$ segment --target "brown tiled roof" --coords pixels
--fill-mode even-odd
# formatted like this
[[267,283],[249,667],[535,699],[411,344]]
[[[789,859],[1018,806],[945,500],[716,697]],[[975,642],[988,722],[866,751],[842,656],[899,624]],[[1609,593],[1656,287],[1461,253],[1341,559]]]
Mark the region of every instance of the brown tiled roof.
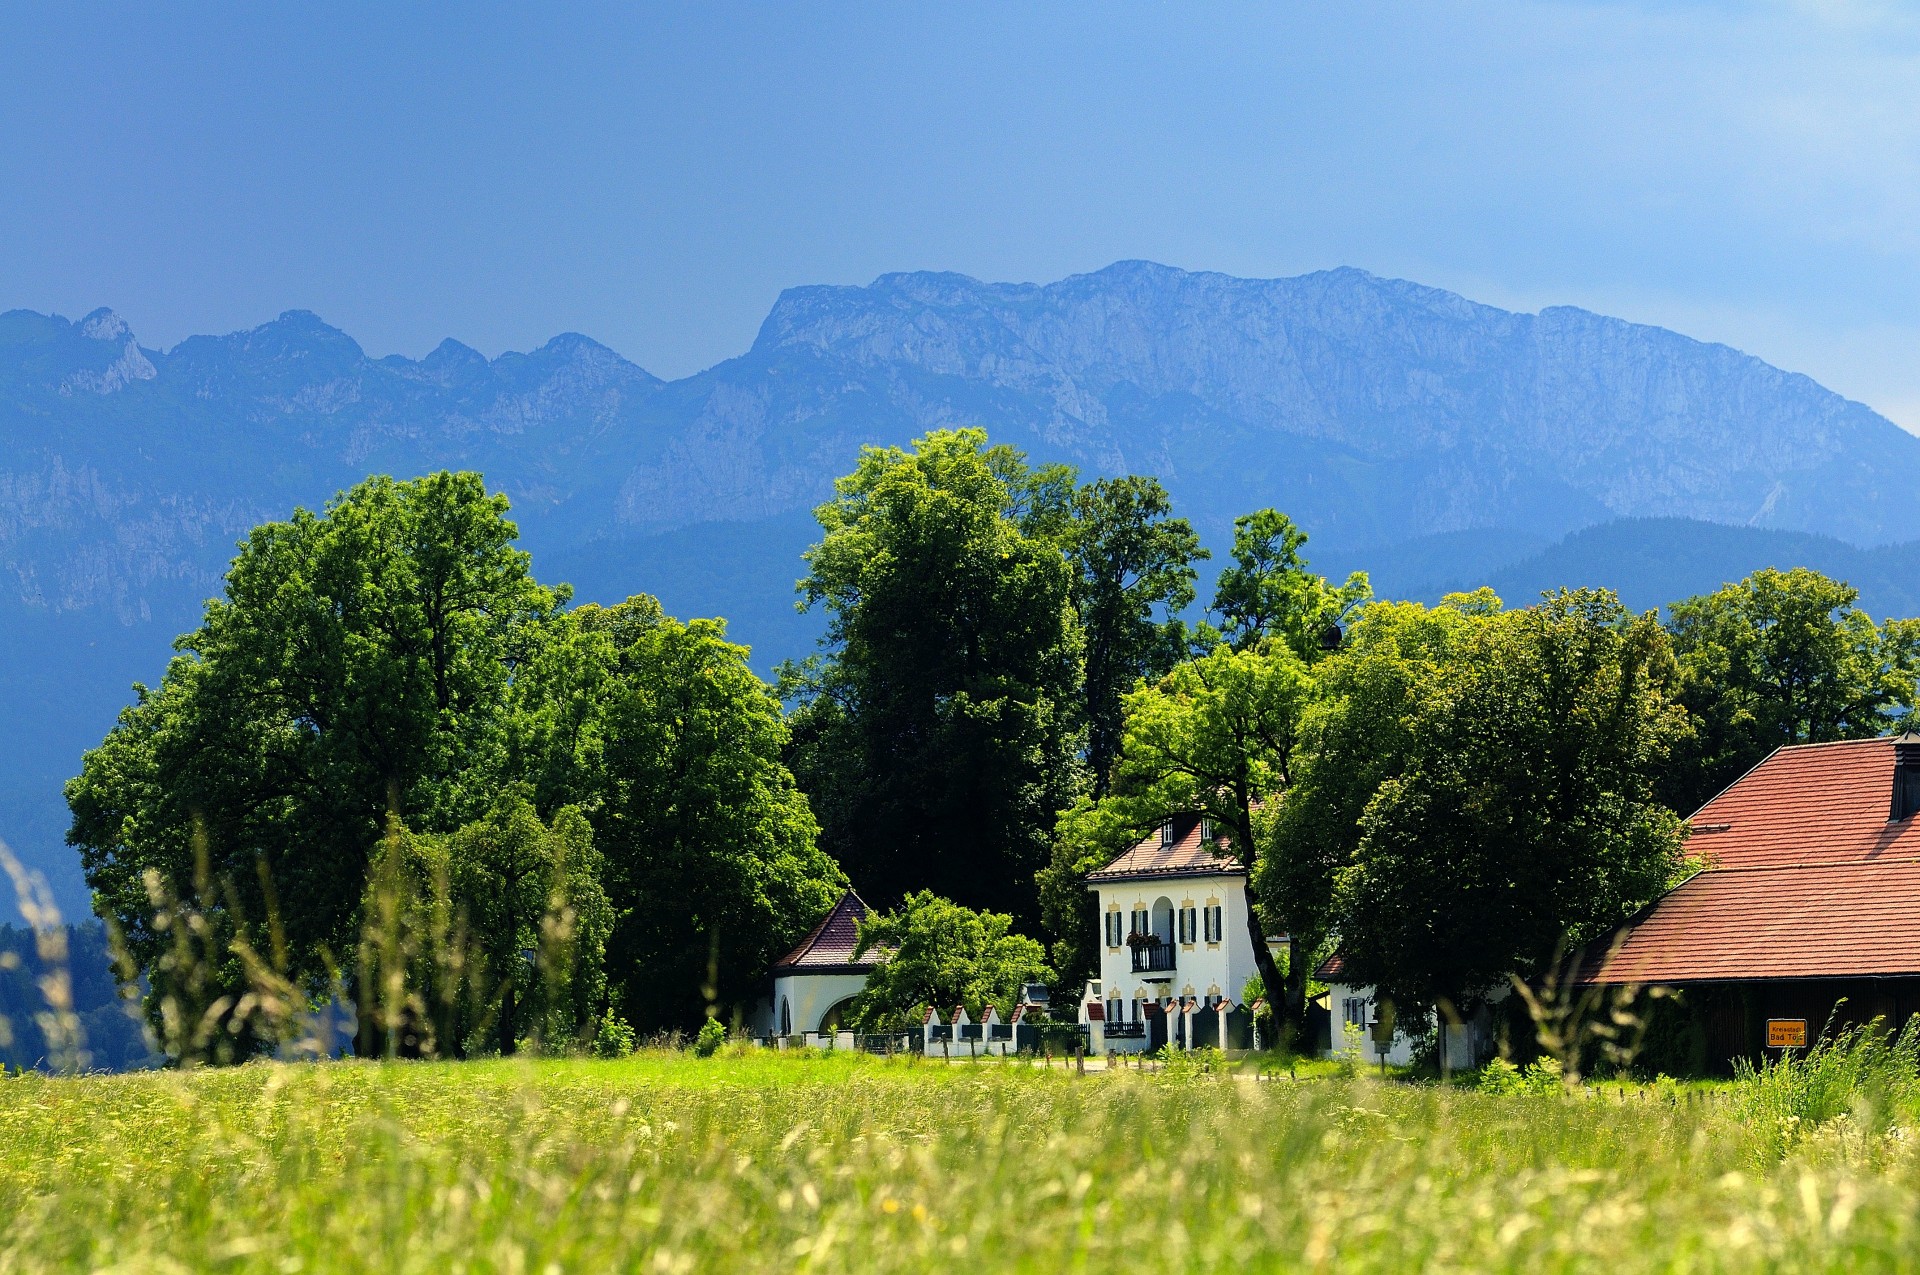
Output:
[[775,972],[800,970],[806,972],[863,972],[871,970],[883,956],[877,952],[870,952],[856,962],[853,956],[857,943],[857,923],[871,911],[853,890],[849,889],[797,947],[773,965]]
[[1920,820],[1888,821],[1894,762],[1892,738],[1781,748],[1693,815],[1694,834],[1688,851],[1708,857],[1717,869],[1821,863],[1863,863],[1920,856]]
[[1203,821],[1198,815],[1183,815],[1171,820],[1175,836],[1165,845],[1158,829],[1098,872],[1090,873],[1086,881],[1093,883],[1123,879],[1228,874],[1244,874],[1245,868],[1236,860],[1226,856],[1227,837],[1219,836],[1210,841],[1203,838]]
[[1322,982],[1340,982],[1345,971],[1345,954],[1337,950],[1327,958],[1313,971],[1313,977]]
[[1706,858],[1710,867],[1670,892],[1637,920],[1609,952],[1596,952],[1583,972],[1584,980],[1603,983],[1664,983],[1920,974],[1920,819],[1888,821],[1894,766],[1893,739],[1781,748],[1695,814],[1689,850]]
[[1623,944],[1600,961],[1592,982],[1663,983],[1920,974],[1920,863],[1908,861],[1757,868],[1703,872],[1669,894],[1631,931]]

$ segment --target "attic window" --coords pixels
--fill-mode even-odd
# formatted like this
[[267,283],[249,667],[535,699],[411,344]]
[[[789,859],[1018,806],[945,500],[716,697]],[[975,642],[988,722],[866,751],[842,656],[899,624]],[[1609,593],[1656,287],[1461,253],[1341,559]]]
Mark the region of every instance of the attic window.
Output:
[[1175,840],[1173,824],[1170,820],[1160,826],[1160,843],[1162,847],[1171,846]]

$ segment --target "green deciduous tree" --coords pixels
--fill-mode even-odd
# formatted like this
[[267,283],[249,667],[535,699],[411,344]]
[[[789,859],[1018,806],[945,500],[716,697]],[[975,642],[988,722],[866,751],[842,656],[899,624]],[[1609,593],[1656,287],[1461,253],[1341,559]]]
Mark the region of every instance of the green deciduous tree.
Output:
[[424,830],[449,830],[485,811],[502,785],[511,684],[531,637],[565,598],[533,581],[502,497],[488,495],[477,475],[444,473],[408,482],[371,478],[314,513],[262,526],[246,539],[200,629],[183,637],[160,688],[145,689],[67,788],[74,819],[69,839],[80,850],[99,911],[118,925],[142,970],[156,970],[170,940],[156,931],[147,874],[183,894],[195,877],[195,845],[201,846],[222,920],[260,952],[270,951],[269,886],[278,893],[288,973],[318,992],[331,965],[353,953],[368,862],[391,811]]
[[614,607],[581,606],[572,613],[526,674],[534,707],[521,715],[522,735],[516,749],[539,780],[544,803],[577,802],[589,813],[606,866],[606,887],[617,916],[608,952],[623,1014],[642,1030],[696,1026],[710,1010],[723,1015],[752,998],[761,975],[841,893],[846,877],[816,844],[817,824],[781,757],[790,737],[777,697],[750,669],[746,648],[727,641],[721,621],[666,618],[654,599],[640,595]]
[[850,1007],[850,1018],[858,1030],[883,1031],[919,1024],[928,1006],[938,1009],[944,1017],[957,1005],[965,1005],[970,1015],[978,1018],[988,1003],[1009,1010],[1023,983],[1049,981],[1052,975],[1039,942],[1012,932],[1012,918],[1005,914],[973,911],[924,890],[908,895],[895,911],[870,914],[860,922],[856,959],[878,948],[887,952],[886,959],[869,975],[864,989]]
[[1157,479],[1130,476],[1096,481],[1075,491],[1063,539],[1074,570],[1073,596],[1084,638],[1084,711],[1087,724],[1087,755],[1094,796],[1104,796],[1124,728],[1123,697],[1141,681],[1160,678],[1184,656],[1188,631],[1179,614],[1194,600],[1195,562],[1208,556],[1187,520],[1171,517],[1171,502]]
[[1695,730],[1680,746],[1662,793],[1678,811],[1694,810],[1777,747],[1875,736],[1911,721],[1920,656],[1920,620],[1890,620],[1878,626],[1856,606],[1857,590],[1808,569],[1787,571],[1764,569],[1735,584],[1672,605],[1669,625],[1681,674],[1680,698],[1692,716]]
[[786,672],[785,690],[802,701],[795,715],[794,768],[821,821],[823,842],[865,893],[894,901],[919,888],[1030,919],[1036,912],[1032,873],[1044,862],[1054,818],[1079,787],[1081,642],[1072,602],[1072,572],[1057,542],[1068,475],[1058,470],[1032,471],[1014,449],[989,446],[983,431],[931,432],[908,448],[866,448],[854,473],[838,481],[836,498],[815,511],[825,535],[808,553],[802,600],[828,615],[824,655]]
[[1237,648],[1249,648],[1269,639],[1284,641],[1303,661],[1314,662],[1339,643],[1339,629],[1354,609],[1372,597],[1367,575],[1357,571],[1337,588],[1309,570],[1300,552],[1308,538],[1285,514],[1269,508],[1236,518],[1231,563],[1218,577],[1212,611],[1222,618],[1222,636]]
[[1403,772],[1416,742],[1415,728],[1423,703],[1442,681],[1474,626],[1500,611],[1500,601],[1487,589],[1471,595],[1453,595],[1432,609],[1415,603],[1374,602],[1359,612],[1338,653],[1317,667],[1313,697],[1303,716],[1285,799],[1272,804],[1261,831],[1264,847],[1251,883],[1263,914],[1301,940],[1301,952],[1310,960],[1323,951],[1335,922],[1335,881],[1340,870],[1352,862],[1362,834],[1361,818],[1382,782]]
[[1538,976],[1561,948],[1602,937],[1669,886],[1683,869],[1684,825],[1654,798],[1654,775],[1684,726],[1684,714],[1669,698],[1676,673],[1666,636],[1651,615],[1634,617],[1604,590],[1555,593],[1533,608],[1484,617],[1450,640],[1445,657],[1422,671],[1434,679],[1425,694],[1413,695],[1403,740],[1404,768],[1382,781],[1363,812],[1352,861],[1338,873],[1340,943],[1354,981],[1373,983],[1405,1012],[1446,1001],[1462,1011],[1510,976]]

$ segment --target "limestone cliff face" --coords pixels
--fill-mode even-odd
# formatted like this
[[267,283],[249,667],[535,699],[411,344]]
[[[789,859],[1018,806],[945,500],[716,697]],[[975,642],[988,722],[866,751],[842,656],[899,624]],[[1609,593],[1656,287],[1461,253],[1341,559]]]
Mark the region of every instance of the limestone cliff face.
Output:
[[542,545],[613,539],[711,521],[787,515],[824,499],[863,443],[899,443],[930,427],[975,423],[1043,458],[1071,460],[1090,473],[1155,472],[1203,527],[1217,531],[1242,510],[1274,503],[1298,517],[1323,545],[1388,545],[1435,533],[1495,528],[1549,537],[1616,517],[1667,516],[1822,533],[1864,545],[1904,539],[1920,442],[1866,408],[1731,349],[1573,309],[1514,314],[1433,289],[1345,269],[1281,280],[1247,280],[1132,262],[1044,286],[991,284],[952,274],[893,274],[865,287],[799,287],[781,296],[747,354],[668,385],[587,338],[566,334],[534,352],[491,359],[450,340],[423,359],[371,358],[347,335],[298,310],[245,333],[189,339],[166,353],[142,349],[119,317],[100,310],[77,323],[15,310],[0,319],[0,601],[58,610],[104,607],[131,619],[151,600],[203,598],[245,528],[381,470],[407,475],[440,466],[477,467],[514,498],[518,517]]
[[1514,526],[1555,533],[1610,517],[1668,515],[1815,531],[1869,544],[1903,537],[1918,441],[1866,408],[1732,349],[1566,307],[1526,316],[1475,304],[1450,293],[1347,269],[1266,282],[1128,262],[1048,286],[994,285],[946,274],[888,275],[867,288],[797,288],[781,297],[749,355],[699,376],[686,447],[644,464],[629,486],[659,492],[699,463],[695,453],[726,457],[723,472],[685,492],[687,504],[735,503],[743,516],[796,486],[788,462],[796,451],[834,450],[956,420],[977,420],[1043,454],[1073,459],[1096,471],[1155,471],[1204,514],[1275,502],[1342,539],[1379,540],[1480,526]]

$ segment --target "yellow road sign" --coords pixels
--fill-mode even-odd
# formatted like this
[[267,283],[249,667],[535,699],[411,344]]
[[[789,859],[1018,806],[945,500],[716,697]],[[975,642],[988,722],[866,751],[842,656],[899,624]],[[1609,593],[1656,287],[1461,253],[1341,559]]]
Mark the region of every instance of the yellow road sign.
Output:
[[1804,1048],[1807,1042],[1807,1020],[1798,1018],[1771,1018],[1766,1021],[1767,1048]]

